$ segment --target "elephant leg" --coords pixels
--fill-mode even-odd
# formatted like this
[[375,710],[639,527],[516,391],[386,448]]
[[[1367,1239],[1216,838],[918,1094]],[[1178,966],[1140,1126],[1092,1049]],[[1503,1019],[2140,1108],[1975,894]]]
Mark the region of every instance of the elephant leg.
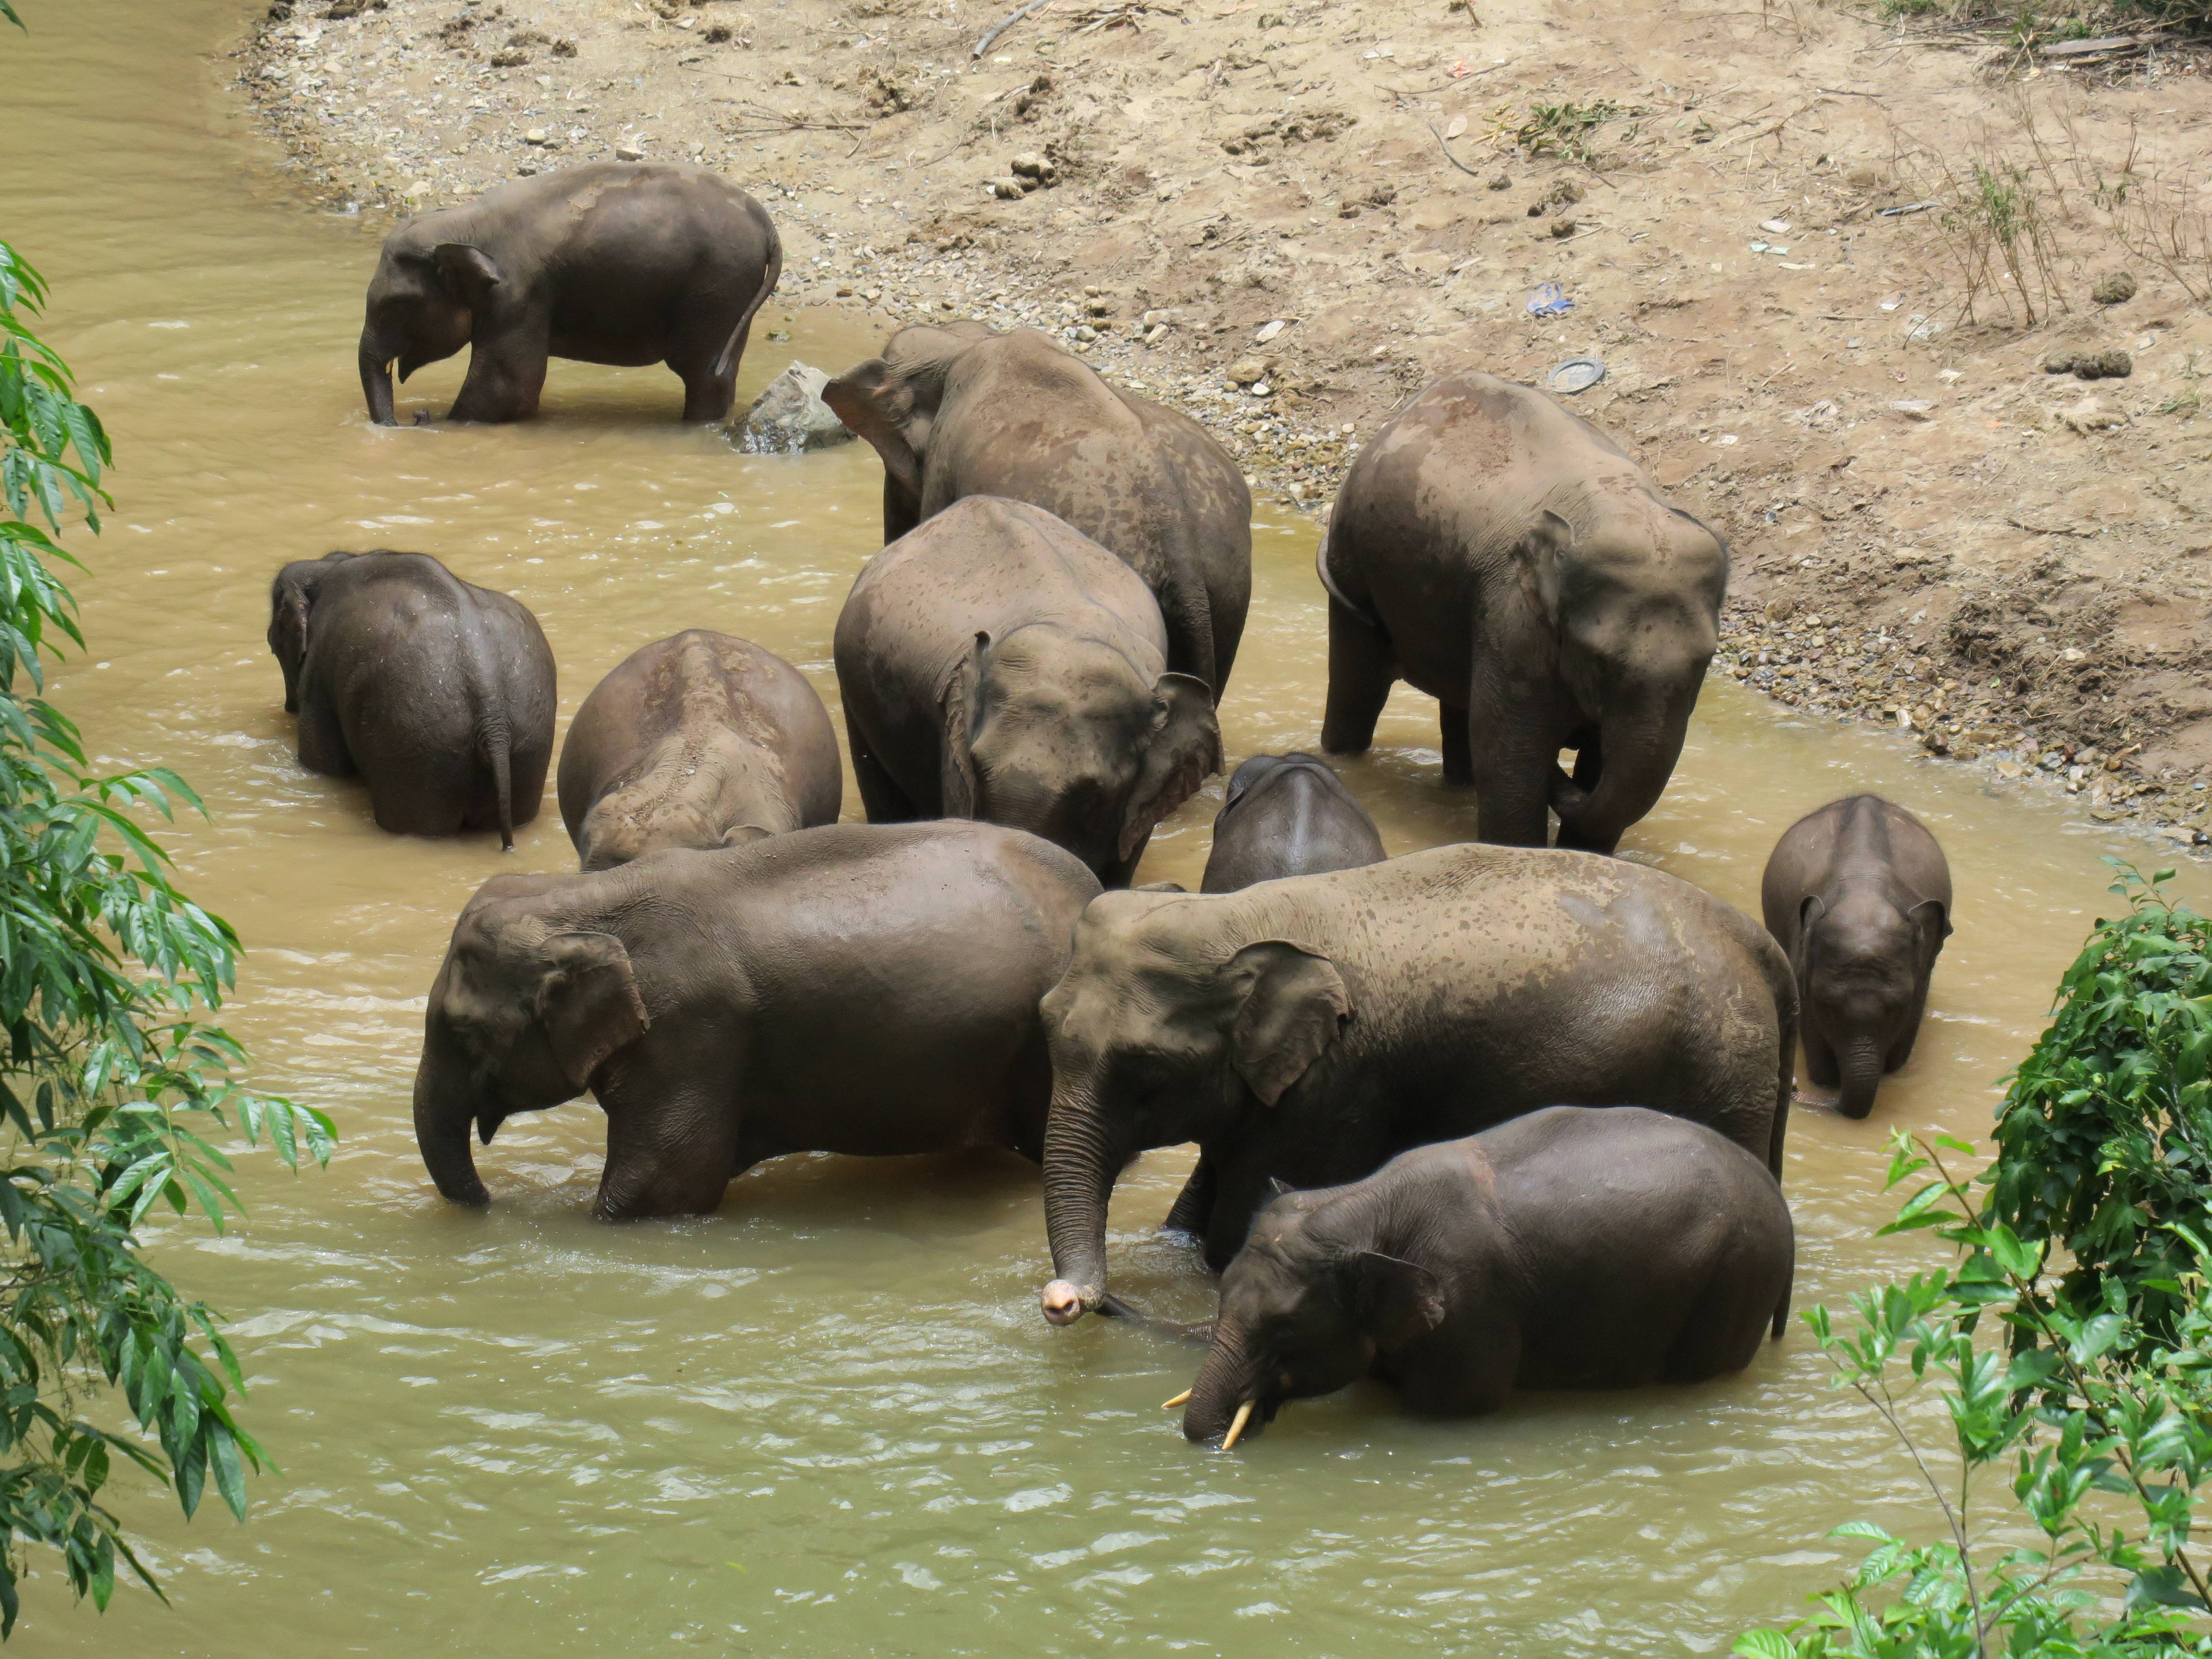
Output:
[[465,381],[447,418],[453,422],[500,423],[530,418],[537,413],[547,369],[547,344],[542,331],[507,330],[475,343]]
[[1803,1033],[1807,1076],[1810,1082],[1821,1088],[1835,1088],[1840,1085],[1840,1066],[1833,1048],[1823,1035],[1808,1027]]
[[1502,1407],[1513,1389],[1519,1372],[1522,1339],[1519,1329],[1485,1320],[1475,1340],[1454,1341],[1442,1332],[1395,1355],[1377,1355],[1376,1373],[1398,1384],[1406,1409],[1419,1415],[1457,1417],[1486,1414]]
[[924,816],[872,753],[848,712],[846,718],[849,748],[856,779],[869,823],[881,823],[914,821]]
[[715,375],[711,362],[684,368],[672,362],[668,366],[682,378],[686,392],[682,419],[685,423],[708,423],[719,422],[728,416],[734,401],[734,374]]
[[714,369],[729,339],[728,313],[702,307],[696,309],[674,337],[665,365],[683,380],[686,391],[683,420],[689,424],[717,422],[727,416],[733,404],[735,378],[746,340],[741,335],[728,356],[729,371],[718,374]]
[[1474,782],[1468,710],[1439,704],[1439,721],[1444,782],[1450,787],[1466,787]]
[[1487,659],[1480,659],[1470,688],[1468,721],[1470,767],[1477,794],[1478,836],[1484,843],[1544,848],[1549,840],[1549,787],[1560,744],[1542,707]]
[[607,1156],[592,1214],[605,1221],[714,1212],[740,1163],[738,1116],[724,1098],[714,1098],[696,1085],[659,1085],[635,1079],[603,1101],[608,1121]]
[[1214,1169],[1202,1152],[1160,1229],[1163,1233],[1179,1234],[1195,1241],[1202,1232],[1214,1205],[1216,1183]]
[[335,709],[324,698],[302,695],[298,719],[297,757],[304,769],[323,775],[338,777],[354,776],[356,769]]
[[1328,608],[1328,682],[1322,739],[1322,750],[1332,754],[1363,753],[1371,744],[1374,728],[1398,675],[1395,656],[1387,636],[1332,598]]
[[1102,886],[1110,890],[1129,887],[1148,846],[1150,836],[1149,831],[1127,860],[1118,860],[1109,862],[1099,873]]

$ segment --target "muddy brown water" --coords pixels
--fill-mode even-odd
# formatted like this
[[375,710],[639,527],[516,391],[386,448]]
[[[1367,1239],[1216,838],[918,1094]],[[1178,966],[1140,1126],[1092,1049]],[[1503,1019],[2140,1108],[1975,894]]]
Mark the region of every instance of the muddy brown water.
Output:
[[[118,507],[80,584],[93,650],[54,678],[106,763],[173,763],[204,791],[214,818],[173,835],[189,890],[234,921],[251,947],[230,1024],[254,1048],[259,1084],[327,1108],[345,1137],[332,1167],[292,1179],[263,1155],[241,1170],[252,1219],[220,1238],[194,1224],[158,1236],[163,1267],[228,1313],[252,1382],[249,1421],[283,1465],[240,1527],[211,1504],[194,1525],[129,1477],[111,1490],[165,1571],[172,1609],[126,1589],[103,1620],[42,1573],[21,1641],[39,1653],[411,1653],[450,1638],[481,1656],[690,1650],[805,1654],[1300,1653],[1668,1654],[1723,1652],[1741,1628],[1790,1613],[1856,1558],[1828,1529],[1856,1514],[1926,1534],[1936,1524],[1899,1453],[1796,1328],[1741,1376],[1698,1389],[1529,1399],[1472,1425],[1413,1422],[1371,1387],[1294,1407],[1234,1456],[1189,1448],[1157,1403],[1188,1383],[1195,1353],[1104,1321],[1054,1332],[1035,1310],[1048,1266],[1036,1175],[1014,1159],[783,1159],[748,1174],[711,1219],[611,1229],[586,1218],[602,1140],[589,1103],[508,1125],[480,1159],[496,1203],[469,1215],[437,1200],[414,1152],[407,1106],[423,996],[458,907],[495,872],[574,867],[552,801],[505,859],[494,839],[405,841],[374,830],[358,788],[302,774],[262,632],[272,567],[337,545],[421,548],[532,606],[558,653],[563,716],[635,645],[696,624],[752,637],[799,663],[836,708],[830,633],[848,583],[877,543],[878,469],[862,447],[769,459],[677,426],[673,377],[556,364],[542,420],[504,430],[374,430],[360,410],[351,353],[374,236],[302,205],[219,76],[244,15],[238,0],[117,0],[102,7],[26,4],[33,34],[6,39],[7,232],[56,282],[53,331],[116,436]],[[2153,860],[2157,851],[1865,732],[1803,723],[1723,683],[1710,688],[1674,785],[1627,851],[1752,908],[1764,854],[1795,816],[1842,793],[1872,787],[1913,806],[1947,842],[1960,898],[1919,1052],[1864,1125],[1800,1108],[1787,1174],[1801,1237],[1797,1302],[1835,1301],[1918,1243],[1875,1245],[1884,1132],[1901,1122],[1975,1135],[2106,891],[2105,853]],[[1232,757],[1315,741],[1325,654],[1310,525],[1261,507],[1252,621],[1223,720]],[[1396,852],[1465,836],[1473,803],[1439,789],[1432,705],[1401,692],[1351,780]],[[1116,1195],[1115,1288],[1171,1314],[1202,1317],[1210,1295],[1181,1254],[1151,1239],[1189,1159],[1182,1149],[1148,1155]],[[795,356],[836,369],[873,343],[864,320],[773,308],[744,368],[741,400]],[[1220,781],[1157,837],[1143,877],[1197,883]],[[459,382],[458,362],[424,371],[407,402],[442,404]]]

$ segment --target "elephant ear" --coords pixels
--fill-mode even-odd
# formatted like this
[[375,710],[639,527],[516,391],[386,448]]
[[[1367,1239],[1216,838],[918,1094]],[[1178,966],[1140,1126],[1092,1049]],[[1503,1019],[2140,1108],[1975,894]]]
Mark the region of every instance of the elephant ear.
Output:
[[1925,972],[1931,969],[1953,929],[1948,921],[1946,906],[1941,901],[1927,900],[1912,906],[1907,913],[1914,926],[1920,949],[1922,971]]
[[719,845],[724,848],[733,848],[749,845],[755,842],[771,837],[775,832],[760,825],[747,823],[731,827],[720,836]]
[[604,933],[562,933],[549,936],[541,950],[547,966],[535,994],[534,1006],[556,1058],[571,1085],[582,1091],[601,1064],[648,1029],[650,1022],[626,949],[617,937]]
[[1436,1328],[1444,1320],[1445,1308],[1442,1284],[1431,1271],[1413,1262],[1377,1252],[1362,1251],[1355,1260],[1358,1277],[1357,1305],[1361,1326],[1386,1347],[1403,1345]]
[[826,382],[821,398],[848,428],[869,443],[880,457],[888,476],[918,499],[921,491],[921,473],[933,411],[920,407],[913,380],[883,359],[875,357]]
[[1335,1041],[1353,1011],[1341,974],[1327,957],[1286,940],[1271,939],[1248,945],[1236,953],[1226,971],[1240,991],[1231,1032],[1231,1054],[1237,1071],[1263,1103],[1273,1107]]
[[480,247],[466,243],[447,243],[436,246],[429,256],[444,288],[452,298],[473,310],[483,308],[492,290],[505,279],[496,262]]
[[1117,842],[1117,855],[1126,861],[1158,823],[1194,794],[1206,778],[1222,769],[1222,747],[1211,688],[1194,677],[1169,672],[1153,687],[1152,715],[1139,774],[1128,796]]
[[971,654],[953,672],[941,701],[944,727],[940,763],[940,814],[948,817],[973,817],[976,814],[978,791],[972,752],[981,708],[981,690],[991,637],[986,629],[975,633]]

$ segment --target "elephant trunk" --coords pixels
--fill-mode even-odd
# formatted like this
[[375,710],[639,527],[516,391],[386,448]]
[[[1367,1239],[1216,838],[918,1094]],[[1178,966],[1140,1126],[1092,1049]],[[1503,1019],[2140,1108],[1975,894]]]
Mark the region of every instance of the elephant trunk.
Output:
[[1561,845],[1611,854],[1625,831],[1650,811],[1662,794],[1681,750],[1697,695],[1694,685],[1689,694],[1635,713],[1609,711],[1601,717],[1599,726],[1601,763],[1595,785],[1585,791],[1556,770],[1552,781],[1551,803],[1562,821]]
[[1240,1408],[1255,1401],[1258,1381],[1255,1363],[1242,1331],[1224,1322],[1216,1325],[1212,1345],[1190,1393],[1185,1410],[1182,1431],[1192,1442],[1205,1443],[1226,1434],[1236,1421]]
[[1863,1035],[1850,1040],[1838,1057],[1842,1085],[1837,1109],[1844,1117],[1863,1120],[1872,1109],[1883,1070],[1883,1048],[1878,1037]]
[[489,1203],[489,1195],[476,1170],[469,1139],[475,1112],[474,1093],[462,1084],[460,1068],[438,1056],[428,1044],[416,1078],[413,1102],[414,1122],[420,1154],[441,1194],[453,1202],[477,1207]]
[[1104,1239],[1110,1190],[1127,1151],[1105,1127],[1095,1095],[1086,1089],[1056,1087],[1045,1137],[1043,1193],[1048,1231],[1056,1277],[1042,1292],[1041,1302],[1047,1320],[1056,1324],[1070,1324],[1105,1301]]
[[397,353],[386,348],[370,331],[365,330],[361,337],[358,357],[360,377],[370,419],[375,425],[396,425],[392,364]]

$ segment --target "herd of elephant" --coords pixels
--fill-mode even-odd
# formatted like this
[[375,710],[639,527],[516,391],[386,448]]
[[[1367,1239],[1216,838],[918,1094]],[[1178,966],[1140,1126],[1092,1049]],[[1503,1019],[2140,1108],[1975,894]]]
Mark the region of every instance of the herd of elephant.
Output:
[[[1487,1411],[1513,1389],[1702,1380],[1746,1365],[1787,1313],[1795,1243],[1779,1182],[1797,1051],[1853,1117],[1911,1049],[1952,904],[1944,854],[1917,819],[1871,794],[1833,802],[1787,831],[1765,871],[1764,927],[1684,880],[1607,855],[1666,787],[1717,639],[1729,552],[1609,439],[1543,392],[1470,370],[1431,381],[1367,441],[1343,483],[1317,562],[1329,618],[1325,751],[1363,750],[1396,679],[1438,698],[1446,782],[1473,786],[1480,839],[1388,858],[1373,820],[1322,758],[1255,755],[1231,777],[1200,892],[1129,886],[1155,825],[1225,767],[1215,708],[1235,664],[1250,590],[1250,495],[1235,460],[1195,422],[1116,388],[1042,334],[964,323],[904,328],[823,395],[883,459],[885,544],[854,582],[835,628],[835,672],[866,823],[841,823],[842,765],[830,716],[802,675],[760,646],[698,628],[641,647],[585,698],[562,749],[556,792],[580,872],[494,877],[465,905],[430,994],[413,1109],[422,1158],[447,1200],[486,1203],[469,1135],[592,1092],[609,1126],[595,1213],[608,1220],[714,1211],[737,1174],[787,1152],[887,1155],[1003,1146],[1040,1164],[1053,1265],[1044,1316],[1137,1315],[1107,1291],[1106,1212],[1117,1176],[1144,1149],[1196,1142],[1200,1158],[1168,1218],[1224,1277],[1183,1432],[1230,1447],[1285,1403],[1379,1374],[1423,1412]],[[514,182],[393,231],[371,288],[360,360],[372,418],[392,418],[392,374],[473,347],[455,419],[514,419],[534,410],[548,355],[675,368],[692,419],[723,416],[747,331],[781,264],[773,224],[750,197],[696,167],[599,164]],[[363,779],[379,825],[414,834],[513,828],[537,813],[554,747],[556,662],[531,612],[421,554],[376,550],[286,564],[274,581],[270,631],[306,768]]]

